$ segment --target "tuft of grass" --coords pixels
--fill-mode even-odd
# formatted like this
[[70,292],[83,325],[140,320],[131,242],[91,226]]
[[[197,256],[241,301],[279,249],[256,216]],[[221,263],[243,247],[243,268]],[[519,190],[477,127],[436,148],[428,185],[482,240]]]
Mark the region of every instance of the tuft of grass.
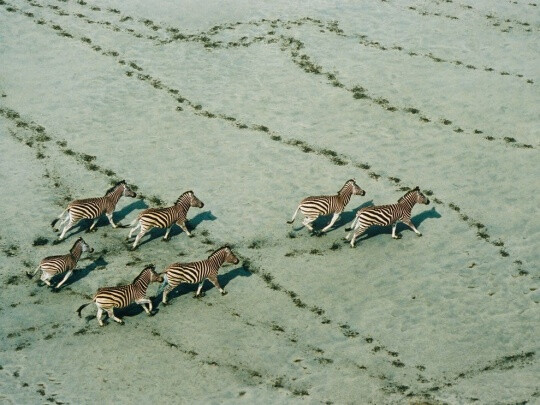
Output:
[[49,241],[48,239],[40,236],[35,239],[34,240],[32,244],[34,246],[41,246],[46,245]]

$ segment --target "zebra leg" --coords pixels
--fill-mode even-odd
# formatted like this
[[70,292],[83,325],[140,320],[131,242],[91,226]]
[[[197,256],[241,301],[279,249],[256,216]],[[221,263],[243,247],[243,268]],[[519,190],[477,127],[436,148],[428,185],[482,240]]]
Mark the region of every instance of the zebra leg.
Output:
[[407,218],[408,219],[403,219],[403,223],[404,223],[412,229],[417,235],[418,236],[422,236],[422,233],[419,232],[414,225],[411,220]]
[[350,243],[351,247],[355,248],[355,240],[356,240],[358,236],[362,235],[368,228],[368,226],[360,227],[359,223],[356,227],[360,229],[355,230],[352,238]]
[[113,220],[113,213],[106,213],[106,215],[110,223],[113,227],[113,228],[117,228],[118,225],[115,224]]
[[137,245],[142,237],[143,236],[144,236],[147,231],[147,229],[141,226],[141,229],[136,238],[133,244],[132,249],[133,251],[137,246]]
[[168,237],[171,230],[174,224],[167,228],[167,230],[165,236],[163,238],[164,241],[168,241],[169,239],[169,237]]
[[111,308],[107,310],[108,315],[115,321],[121,324],[124,324],[124,322],[123,320],[119,318],[114,315],[114,308]]
[[185,233],[190,237],[194,236],[189,232],[189,230],[187,228],[185,221],[181,223],[178,223],[178,224]]
[[[68,212],[68,215],[67,215],[62,219],[60,221],[55,227],[53,224],[53,230],[55,231],[59,231],[60,227],[65,224],[67,220],[68,220],[70,216]],[[64,211],[59,218],[61,218],[64,214],[67,211]]]
[[326,227],[321,230],[322,233],[326,232],[327,230],[331,228],[339,217],[341,213],[334,213],[334,214],[330,222]]
[[[146,298],[142,298],[144,299],[137,300],[136,303],[142,306],[145,311],[148,315],[151,315],[151,312],[153,308],[151,299]],[[148,308],[147,308],[145,304],[148,304]]]
[[104,325],[103,321],[102,320],[102,316],[103,310],[102,308],[98,306],[97,314],[96,317],[100,326],[103,327]]
[[349,239],[350,231],[352,231],[355,227],[359,219],[359,218],[357,215],[349,227],[345,228],[345,231],[349,232],[349,233],[346,238],[347,240]]
[[303,225],[307,227],[310,231],[313,231],[313,227],[310,224],[316,220],[318,218],[316,217],[305,217],[303,221]]
[[58,239],[59,240],[60,240],[64,239],[66,232],[74,226],[78,221],[74,221],[70,219],[69,223],[65,226],[61,234]]
[[204,296],[206,294],[200,292],[202,291],[203,285],[206,279],[203,279],[200,283],[198,287],[197,291],[194,297],[195,298],[199,298]]
[[46,272],[44,271],[43,270],[41,277],[40,276],[41,281],[42,281],[50,287],[52,287],[52,286],[49,280],[52,276]]
[[97,218],[95,218],[93,222],[89,228],[88,228],[87,232],[91,232],[95,229],[94,228],[98,222],[99,221],[99,217]]
[[400,239],[400,236],[398,235],[396,235],[397,222],[392,225],[392,238],[395,239]]
[[227,293],[226,291],[222,289],[218,281],[217,275],[212,275],[208,276],[208,278],[213,284],[219,290],[222,295],[226,295]]
[[66,275],[61,282],[57,284],[55,288],[58,289],[63,285],[68,278],[72,275],[73,271],[74,270],[69,270]]
[[141,227],[141,223],[139,222],[138,221],[137,225],[132,228],[131,229],[127,238],[128,239],[130,239],[131,238],[134,231],[140,227]]
[[172,289],[170,285],[167,285],[163,291],[162,298],[162,304],[164,305],[168,305],[168,303],[167,298],[170,291],[172,291]]

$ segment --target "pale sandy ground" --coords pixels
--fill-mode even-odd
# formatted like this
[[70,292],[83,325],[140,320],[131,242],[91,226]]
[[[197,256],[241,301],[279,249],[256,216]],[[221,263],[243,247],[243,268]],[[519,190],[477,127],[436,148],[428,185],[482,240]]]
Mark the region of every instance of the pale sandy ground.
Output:
[[[44,1],[4,0],[0,6],[0,278],[0,403],[248,403],[539,403],[539,202],[539,5],[534,1],[361,1],[357,2],[151,1]],[[208,285],[205,299],[192,300],[193,286],[179,288],[168,307],[158,306],[155,317],[147,317],[138,306],[122,312],[126,325],[97,326],[94,306],[87,307],[81,320],[74,311],[101,286],[129,283],[148,262],[161,269],[171,262],[198,260],[226,242],[243,258],[243,265],[223,267],[220,280],[230,294],[224,297]],[[113,230],[103,218],[96,233],[87,234],[79,227],[57,246],[49,223],[72,199],[101,195],[113,181],[125,178],[145,198],[120,200],[115,218],[125,224],[160,199],[168,206],[184,191],[192,188],[207,206],[189,212],[195,236],[191,240],[177,229],[169,243],[161,242],[162,232],[154,231],[136,252],[130,252],[124,240],[128,229]],[[345,226],[360,205],[392,203],[416,184],[429,193],[433,205],[415,207],[412,218],[424,235],[421,239],[401,225],[402,240],[392,241],[389,228],[373,230],[352,250],[342,241]],[[337,228],[319,239],[284,223],[306,195],[334,193],[352,176],[368,194],[353,198]],[[56,294],[23,276],[45,256],[66,253],[78,234],[96,249],[81,261],[76,275]],[[48,240],[44,246],[32,246],[39,236]]]

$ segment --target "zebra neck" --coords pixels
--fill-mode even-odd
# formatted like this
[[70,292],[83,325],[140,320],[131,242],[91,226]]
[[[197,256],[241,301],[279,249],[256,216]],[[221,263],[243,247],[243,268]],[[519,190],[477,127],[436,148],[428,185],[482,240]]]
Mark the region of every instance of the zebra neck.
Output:
[[[415,204],[415,199],[413,198],[405,198],[404,200],[399,203],[399,205],[401,205],[404,210],[410,213],[411,212],[413,207]],[[412,194],[411,197],[413,197]]]
[[82,247],[80,243],[79,243],[71,249],[70,254],[76,263],[79,259],[82,254]]
[[221,267],[225,260],[225,250],[222,249],[214,253],[209,257],[208,261],[217,268]]
[[123,191],[122,187],[117,187],[117,188],[107,195],[106,198],[110,200],[115,206],[118,202],[123,193]]
[[147,274],[146,274],[144,275],[143,275],[134,282],[133,285],[137,287],[138,290],[144,294],[145,294],[149,284],[150,280]]
[[188,198],[183,198],[175,204],[175,208],[176,207],[178,212],[181,213],[182,213],[186,214],[190,207],[190,202]]
[[350,187],[347,188],[339,191],[341,192],[338,193],[338,199],[342,201],[344,207],[345,206],[346,206],[350,200],[352,196],[352,191]]

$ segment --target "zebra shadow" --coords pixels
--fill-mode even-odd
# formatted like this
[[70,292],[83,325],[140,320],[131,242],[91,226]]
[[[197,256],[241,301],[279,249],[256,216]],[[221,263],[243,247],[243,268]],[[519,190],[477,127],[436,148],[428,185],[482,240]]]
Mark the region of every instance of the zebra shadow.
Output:
[[[315,230],[314,235],[321,236],[332,232],[352,222],[356,215],[356,213],[359,209],[374,205],[373,200],[369,200],[356,207],[351,210],[343,212],[332,228],[325,233],[318,232],[327,225],[331,219],[332,215],[321,216],[316,219],[312,224]],[[302,227],[294,229],[296,231],[302,229]]]
[[[78,270],[74,271],[70,278],[61,286],[60,290],[53,288],[53,292],[57,292],[62,290],[64,288],[71,285],[76,282],[87,276],[91,272],[99,267],[107,266],[108,262],[101,255],[99,258],[83,268]],[[54,278],[59,282],[65,275],[65,273],[60,275],[56,275]],[[56,285],[57,283],[53,284]]]
[[[218,275],[218,280],[222,288],[225,289],[228,284],[237,277],[250,277],[252,274],[246,267],[242,266],[243,267],[236,268],[224,274]],[[183,283],[178,286],[168,294],[168,301],[169,303],[176,298],[191,293],[194,295],[198,287],[198,284],[191,284]],[[217,290],[211,282],[207,280],[204,284],[202,291],[203,294],[212,289]],[[161,292],[156,296],[151,298],[155,307],[159,306],[161,304],[162,296]],[[215,292],[219,295],[219,291]]]
[[[417,228],[427,219],[437,219],[443,216],[438,212],[437,212],[435,206],[430,209],[422,212],[412,217],[411,216],[411,220]],[[368,239],[375,236],[382,235],[391,235],[391,226],[379,226],[373,225],[363,234],[356,240],[358,241]],[[408,231],[413,232],[408,226],[400,222],[399,222],[396,229],[396,235],[401,236],[401,231]],[[421,233],[422,231],[420,228],[419,230]]]
[[[122,227],[129,227],[126,225],[120,225],[120,222],[126,218],[131,212],[137,209],[143,210],[148,208],[148,205],[141,199],[139,199],[127,205],[120,210],[114,212],[113,216],[115,223]],[[108,219],[107,222],[108,224]]]
[[[191,233],[199,225],[205,221],[213,221],[218,218],[214,215],[213,215],[211,211],[206,211],[196,215],[191,219],[186,220],[186,226]],[[156,239],[164,236],[167,230],[163,228],[153,228],[143,237],[144,241],[141,240],[138,246],[141,246]],[[169,234],[169,240],[174,237],[183,233],[183,230],[179,226],[175,224],[172,228]],[[135,232],[133,237],[137,237],[136,236]]]

